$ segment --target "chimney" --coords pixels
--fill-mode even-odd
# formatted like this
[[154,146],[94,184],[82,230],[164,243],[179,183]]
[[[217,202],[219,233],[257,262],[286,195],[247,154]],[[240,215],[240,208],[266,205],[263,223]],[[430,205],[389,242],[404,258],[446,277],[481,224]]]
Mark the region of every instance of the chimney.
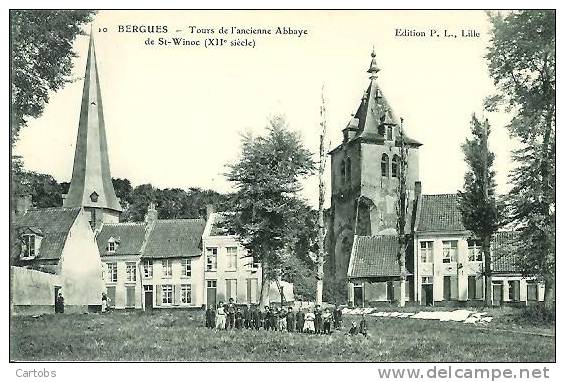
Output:
[[206,204],[206,219],[208,220],[211,214],[215,212],[215,209],[213,204]]
[[148,225],[154,225],[158,217],[158,213],[154,202],[150,202],[148,206],[148,208],[147,212],[145,216],[145,223]]
[[32,196],[30,195],[21,195],[16,198],[15,205],[15,213],[21,215],[25,214],[32,206]]

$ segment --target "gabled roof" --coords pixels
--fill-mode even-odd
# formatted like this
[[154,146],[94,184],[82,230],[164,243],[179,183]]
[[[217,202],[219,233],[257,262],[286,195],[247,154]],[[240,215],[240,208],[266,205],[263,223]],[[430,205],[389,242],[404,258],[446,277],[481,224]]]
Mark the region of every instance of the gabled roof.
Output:
[[521,273],[522,270],[518,264],[518,252],[516,247],[519,239],[519,233],[515,231],[502,231],[494,234],[492,241],[492,265],[493,273]]
[[205,219],[172,219],[170,220],[157,220],[152,230],[149,234],[143,255],[144,258],[160,258],[183,257],[195,257],[201,255],[201,240],[205,225]]
[[[17,233],[23,230],[30,230],[35,232],[39,232],[42,238],[40,248],[35,259],[50,260],[56,260],[60,258],[69,232],[82,208],[76,208],[54,207],[55,208],[32,209],[21,215],[14,215],[13,226]],[[21,245],[17,240],[11,244],[15,246]]]
[[[146,227],[145,223],[104,223],[96,239],[99,250],[101,256],[112,255],[137,255],[141,254],[141,250],[144,242]],[[117,245],[115,250],[112,254],[107,252],[107,244],[110,238],[116,239]]]
[[[381,235],[379,236],[355,236],[350,261],[348,276],[351,278],[368,278],[391,277],[400,277],[400,268],[397,260],[398,242],[398,238],[393,235]],[[407,254],[407,260],[411,255]]]
[[422,195],[419,209],[420,209],[415,229],[419,232],[446,231],[464,231],[466,230],[462,222],[461,214],[458,208],[457,198],[456,194],[440,194],[436,195]]

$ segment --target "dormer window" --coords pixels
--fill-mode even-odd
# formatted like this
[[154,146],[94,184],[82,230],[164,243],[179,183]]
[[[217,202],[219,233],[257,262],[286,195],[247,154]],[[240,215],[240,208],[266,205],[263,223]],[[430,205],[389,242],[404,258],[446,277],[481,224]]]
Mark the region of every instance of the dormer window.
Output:
[[30,260],[36,257],[40,239],[34,234],[24,234],[22,237],[22,250],[20,256],[21,260]]
[[116,249],[118,245],[118,240],[112,237],[109,238],[107,245],[107,251],[110,253],[115,253]]

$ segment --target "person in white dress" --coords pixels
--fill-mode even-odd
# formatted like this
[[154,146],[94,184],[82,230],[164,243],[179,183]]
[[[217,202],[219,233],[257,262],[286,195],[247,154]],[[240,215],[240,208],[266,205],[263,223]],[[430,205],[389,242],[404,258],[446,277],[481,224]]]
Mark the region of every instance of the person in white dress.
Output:
[[216,329],[222,329],[222,330],[226,329],[226,315],[223,302],[220,302],[218,309],[216,311],[216,320],[215,318]]
[[315,329],[314,323],[315,317],[315,316],[314,312],[310,311],[308,311],[305,315],[305,319],[303,331],[307,333],[314,333]]

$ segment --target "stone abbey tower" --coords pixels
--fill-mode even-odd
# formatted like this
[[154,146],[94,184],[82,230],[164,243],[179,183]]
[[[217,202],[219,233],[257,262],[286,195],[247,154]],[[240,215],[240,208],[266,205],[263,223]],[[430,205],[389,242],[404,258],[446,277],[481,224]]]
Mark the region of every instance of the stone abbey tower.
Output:
[[[346,282],[349,262],[354,235],[396,235],[397,214],[396,210],[399,164],[399,132],[400,122],[393,112],[377,83],[377,75],[380,70],[377,66],[374,50],[368,71],[370,82],[368,88],[363,94],[360,105],[348,124],[343,130],[343,142],[331,151],[331,205],[328,218],[328,259],[325,274],[327,278],[339,283]],[[408,160],[407,187],[411,205],[419,176],[418,149],[422,144],[405,135],[405,142],[408,147]]]
[[91,31],[84,81],[80,115],[73,167],[72,177],[69,190],[64,200],[63,207],[83,207],[90,215],[90,222],[93,229],[97,227],[103,222],[118,222],[122,209],[113,187],[110,171],[102,102],[93,36],[93,32]]

